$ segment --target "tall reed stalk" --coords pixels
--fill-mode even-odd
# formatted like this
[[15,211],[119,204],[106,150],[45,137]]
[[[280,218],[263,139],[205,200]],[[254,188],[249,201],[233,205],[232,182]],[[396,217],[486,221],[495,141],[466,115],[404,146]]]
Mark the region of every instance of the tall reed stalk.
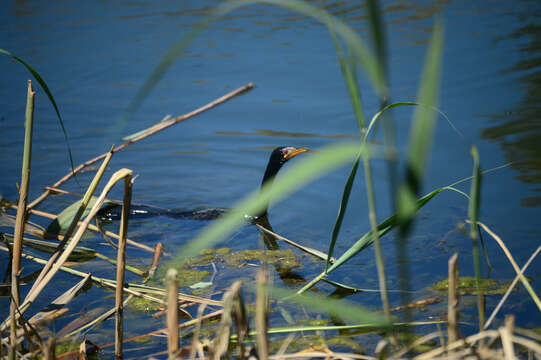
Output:
[[34,104],[34,97],[35,93],[33,89],[31,79],[28,83],[25,119],[25,134],[21,181],[19,192],[19,197],[16,220],[14,231],[14,240],[12,252],[11,291],[11,299],[10,314],[11,318],[10,335],[10,350],[9,355],[10,359],[15,359],[15,348],[17,343],[16,334],[17,327],[16,318],[16,311],[20,303],[19,274],[21,267],[22,244],[27,213],[26,207],[27,203],[31,164],[33,126]]
[[177,269],[171,268],[167,271],[166,278],[166,283],[168,295],[167,310],[168,339],[168,352],[169,360],[173,360],[176,359],[176,354],[179,348],[178,308],[178,274]]
[[123,294],[125,274],[125,255],[127,234],[132,192],[132,177],[131,174],[124,177],[124,197],[121,218],[121,222],[119,234],[120,236],[118,244],[117,257],[117,270],[115,299],[116,307],[116,312],[115,321],[116,325],[115,338],[115,355],[116,359],[122,359],[123,328]]

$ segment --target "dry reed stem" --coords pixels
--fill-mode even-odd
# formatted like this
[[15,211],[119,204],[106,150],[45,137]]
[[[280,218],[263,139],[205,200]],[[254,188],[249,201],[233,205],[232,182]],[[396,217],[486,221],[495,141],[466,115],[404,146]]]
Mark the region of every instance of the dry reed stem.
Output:
[[42,349],[42,352],[43,360],[54,360],[55,358],[55,340],[54,336],[51,336],[44,345]]
[[47,263],[41,271],[26,297],[29,298],[43,279],[53,264],[58,258],[64,248],[67,241],[71,236],[84,212],[91,198],[109,163],[113,153],[110,151],[105,158],[87,190],[79,207],[63,238],[54,254],[52,254]]
[[499,328],[498,331],[499,332],[504,354],[505,356],[505,360],[516,360],[514,349],[512,338],[512,334],[514,329],[514,317],[508,316],[505,320],[505,326]]
[[[107,319],[113,315],[115,313],[116,309],[116,305],[112,308],[99,316],[93,320],[68,333],[64,335],[60,335],[62,331],[58,333],[61,338],[61,339],[68,338],[76,334],[81,332],[83,330],[93,326]],[[131,294],[123,301],[123,306],[126,306],[129,301],[135,296]]]
[[[192,304],[199,304],[203,303],[207,305],[216,306],[223,306],[223,302],[221,301],[184,294],[179,293],[178,296],[179,300]],[[160,304],[165,306],[165,302],[163,300],[150,296],[143,292],[136,291],[132,288],[137,288],[137,284],[130,283],[123,291],[132,295],[140,297]],[[92,276],[91,280],[99,285],[116,289],[116,284],[114,280]],[[60,270],[76,276],[83,277],[88,276],[89,274],[61,265]],[[47,261],[37,257],[22,253],[25,258],[44,265]],[[166,295],[165,291],[160,289],[149,291],[145,288],[140,288],[141,290],[158,295]],[[6,247],[0,246],[0,250],[9,251]],[[180,310],[184,311],[186,315],[190,316],[190,314],[181,308]]]
[[406,347],[398,352],[394,354],[389,358],[393,359],[397,359],[416,347],[425,343],[431,340],[440,336],[440,331],[437,331],[423,336],[417,339]]
[[20,303],[19,280],[19,274],[21,265],[22,243],[24,232],[24,226],[27,216],[27,203],[31,164],[32,141],[33,125],[34,103],[34,97],[35,93],[33,89],[31,80],[28,80],[27,97],[25,116],[25,134],[23,158],[21,169],[21,182],[19,192],[19,197],[16,220],[14,231],[14,240],[12,251],[11,290],[11,298],[10,311],[11,323],[10,332],[11,336],[10,353],[10,358],[15,356],[16,336],[16,313]]
[[176,359],[176,354],[179,348],[178,311],[178,273],[176,269],[172,268],[167,271],[166,278],[166,282],[168,294],[167,311],[168,337],[168,355],[170,360]]
[[[131,170],[125,169],[121,169],[114,173],[109,181],[105,186],[101,194],[88,215],[83,222],[72,239],[62,253],[62,254],[42,280],[38,285],[33,293],[26,297],[25,301],[23,303],[19,308],[18,313],[23,314],[34,301],[39,294],[50,281],[68,258],[82,237],[87,228],[90,221],[96,214],[103,203],[106,196],[116,182],[128,175],[131,175]],[[7,319],[1,326],[0,329],[5,329]]]
[[[276,238],[285,242],[292,246],[297,248],[302,251],[326,261],[328,257],[328,255],[318,250],[307,247],[299,244],[280,235],[270,230],[259,224],[255,224],[260,230],[265,232],[275,237]],[[330,261],[332,264],[336,260],[332,257]]]
[[199,338],[200,334],[201,325],[202,323],[201,318],[206,307],[206,304],[201,304],[198,308],[197,315],[196,321],[197,319],[197,321],[195,329],[193,333],[191,350],[190,351],[190,355],[189,359],[195,360],[195,356],[200,344]]
[[457,308],[459,300],[457,289],[458,277],[458,254],[456,253],[449,259],[448,266],[448,312],[447,316],[448,328],[448,342],[453,342],[459,339],[459,333],[457,324],[458,320],[458,315]]
[[115,323],[115,359],[122,359],[123,319],[123,293],[125,274],[125,262],[126,240],[127,236],[130,207],[132,194],[132,179],[131,175],[127,175],[124,179],[124,195],[121,219],[120,229],[119,233],[120,237],[118,244],[117,259],[117,265],[116,284],[120,284],[120,286],[116,286],[115,297],[116,310]]
[[290,333],[282,343],[276,355],[278,356],[283,355],[284,355],[292,341],[294,340],[296,335],[294,333]]
[[515,343],[520,345],[530,350],[534,351],[537,355],[541,356],[541,346],[538,342],[528,339],[512,335],[512,341]]
[[259,359],[264,360],[268,359],[268,340],[267,336],[268,326],[268,311],[268,299],[266,287],[267,283],[267,273],[265,269],[260,269],[257,273],[256,277],[257,287],[256,309],[255,318],[255,322],[257,334],[257,347]]
[[163,244],[159,241],[155,246],[153,255],[153,259],[150,267],[148,271],[148,279],[149,279],[153,278],[156,270],[159,264],[163,250]]
[[50,319],[57,317],[55,314],[63,309],[67,309],[63,306],[65,306],[88,284],[91,279],[91,274],[87,274],[84,278],[68,290],[51,302],[46,308],[46,309],[36,314],[29,319],[29,323],[33,325],[37,325]]
[[439,355],[447,351],[457,349],[463,346],[467,346],[470,347],[476,343],[476,342],[486,338],[495,338],[499,336],[498,332],[495,330],[488,330],[470,336],[464,339],[458,340],[452,343],[448,343],[447,346],[441,347],[427,352],[419,355],[413,358],[415,360],[426,360],[434,358]]
[[[200,321],[211,319],[222,315],[223,310],[218,310],[201,317],[202,318],[189,320],[183,323],[178,324],[178,329],[184,328],[195,325]],[[124,343],[133,341],[138,340],[145,337],[168,333],[168,328],[163,328],[161,329],[155,330],[148,333],[143,334],[131,337],[132,338],[124,339]],[[100,346],[100,349],[108,348],[114,345],[114,343],[111,343]]]
[[316,358],[339,359],[350,359],[373,360],[378,359],[375,357],[357,354],[345,353],[332,353],[332,355],[326,352],[311,351],[313,352],[307,352],[288,354],[269,356],[269,359],[273,360],[288,359]]
[[485,330],[488,328],[495,317],[512,291],[516,285],[520,278],[536,256],[538,255],[541,250],[541,245],[536,250],[530,257],[521,270],[519,274],[517,274],[500,301],[493,311],[483,328]]
[[[520,274],[520,269],[514,259],[512,255],[500,237],[489,229],[486,225],[478,221],[477,220],[477,224],[483,228],[498,244],[501,247],[508,259],[511,263],[515,271],[519,276],[522,283],[538,307],[539,311],[541,311],[541,301],[537,295],[531,287],[528,281],[524,276]],[[468,219],[466,222],[470,222]]]
[[[112,150],[113,153],[121,150],[130,145],[173,125],[188,119],[214,107],[240,94],[253,88],[254,84],[250,83],[228,93],[225,95],[187,114],[181,115],[163,123],[159,123],[148,129],[145,133],[118,146]],[[79,165],[69,173],[52,185],[53,188],[57,188],[83,169],[106,157],[106,153],[104,153]],[[51,192],[50,190],[46,190],[27,207],[32,209],[47,197]]]

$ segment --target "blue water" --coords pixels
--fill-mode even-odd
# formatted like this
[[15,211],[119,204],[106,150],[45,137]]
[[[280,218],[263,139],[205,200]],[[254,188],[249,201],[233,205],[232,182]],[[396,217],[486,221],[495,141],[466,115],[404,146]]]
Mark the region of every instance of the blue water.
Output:
[[[121,137],[152,125],[167,115],[184,114],[252,81],[257,88],[222,105],[129,147],[114,156],[107,174],[126,166],[139,175],[134,186],[133,201],[174,209],[207,206],[229,207],[259,185],[271,149],[282,144],[314,148],[357,137],[358,130],[330,37],[325,27],[280,8],[257,5],[238,10],[211,26],[179,57],[130,120],[122,122],[122,115],[146,79],[172,45],[219,2],[159,2],[8,2],[0,12],[0,46],[27,61],[43,76],[55,96],[68,132],[76,165],[121,143]],[[484,176],[480,219],[501,236],[521,266],[539,244],[540,128],[541,5],[535,1],[487,1],[480,3],[461,1],[420,1],[397,4],[385,0],[382,5],[387,26],[392,100],[415,101],[424,57],[434,17],[442,18],[445,30],[440,108],[465,136],[459,137],[443,119],[439,119],[424,188],[426,192],[472,174],[469,144],[478,145],[483,170],[513,161],[513,165]],[[454,228],[467,217],[467,201],[455,193],[442,193],[422,210],[409,242],[411,284],[414,300],[434,296],[425,288],[447,276],[447,259],[458,250],[461,275],[472,275],[471,241]],[[349,166],[322,177],[270,209],[270,220],[276,232],[313,248],[326,249]],[[0,85],[0,138],[1,196],[15,201],[22,157],[27,71],[19,64],[2,55]],[[30,200],[69,171],[66,147],[56,116],[42,89],[35,83],[37,91]],[[129,236],[150,246],[161,240],[172,255],[206,225],[161,217],[132,223]],[[369,229],[363,176],[358,177],[337,249],[340,254]],[[370,247],[331,276],[333,280],[364,288],[377,288],[373,251]],[[539,326],[541,316],[522,288],[511,296],[501,313],[514,312],[519,327]],[[381,161],[372,162],[379,221],[391,215],[386,165]],[[515,276],[512,268],[495,242],[485,235],[488,252],[494,268],[490,277],[504,280]],[[247,225],[221,244],[236,250],[259,247],[257,231]],[[398,272],[392,235],[382,239],[390,289],[398,289]],[[394,110],[400,154],[406,151],[412,108]],[[345,1],[342,15],[364,38],[368,37],[363,8]],[[37,309],[77,280],[64,274],[36,304]],[[368,118],[378,110],[378,101],[366,80],[361,76],[364,106]],[[67,191],[83,192],[94,173],[86,172],[61,187]],[[38,208],[55,213],[71,203],[72,197],[53,197]],[[94,288],[75,302],[74,309],[81,309],[109,293]],[[307,280],[322,271],[322,265],[307,259],[299,271]],[[97,261],[80,269],[110,277],[112,266]],[[349,298],[373,309],[379,307],[379,296],[360,294]],[[536,260],[527,272],[539,293],[539,266]],[[130,248],[134,263],[148,265],[150,260],[145,253]],[[435,305],[430,315],[415,315],[420,321],[444,312],[445,305]],[[320,2],[335,12],[341,8],[333,2]],[[491,311],[499,297],[487,299],[487,310]],[[399,295],[391,293],[392,306],[399,305]],[[112,306],[112,299],[95,302],[101,306]],[[326,294],[334,291],[330,285],[319,286]],[[25,273],[38,268],[25,262]],[[1,256],[2,269],[7,267],[7,256]],[[472,310],[468,323],[477,323]],[[47,225],[45,220],[33,217],[33,221]],[[1,307],[7,309],[7,299],[1,299]],[[459,188],[469,192],[469,182]],[[100,249],[115,256],[105,245]],[[122,197],[119,188],[112,197]],[[465,333],[476,330],[465,325]],[[88,239],[89,246],[98,240]]]

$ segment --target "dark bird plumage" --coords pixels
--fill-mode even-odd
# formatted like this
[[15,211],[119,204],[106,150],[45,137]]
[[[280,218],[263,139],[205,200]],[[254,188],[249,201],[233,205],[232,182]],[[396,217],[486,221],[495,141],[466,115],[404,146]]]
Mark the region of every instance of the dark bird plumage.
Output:
[[[175,218],[183,218],[195,220],[213,220],[220,216],[227,209],[213,208],[200,208],[193,210],[183,211],[179,211],[155,208],[150,206],[133,204],[130,211],[131,217],[146,217],[163,215]],[[301,153],[308,151],[308,149],[303,147],[299,148],[288,146],[282,146],[274,149],[271,154],[262,180],[261,186],[272,183],[275,177],[283,165],[289,160]],[[120,219],[121,211],[121,206],[117,204],[103,207],[98,214],[101,219],[110,221]],[[256,216],[249,217],[254,220],[267,214],[267,206],[261,213]]]

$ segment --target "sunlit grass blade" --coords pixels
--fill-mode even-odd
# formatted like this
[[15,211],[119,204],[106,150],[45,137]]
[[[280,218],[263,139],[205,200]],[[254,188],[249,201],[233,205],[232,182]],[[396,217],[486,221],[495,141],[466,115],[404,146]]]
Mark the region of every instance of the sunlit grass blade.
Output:
[[69,142],[69,138],[62,118],[59,109],[55,100],[48,86],[44,80],[38,72],[26,62],[22,59],[14,55],[8,51],[0,48],[0,53],[4,54],[12,58],[20,63],[33,75],[36,80],[40,85],[45,92],[55,111],[58,119],[65,139],[69,157],[71,167],[72,171],[74,168],[74,164],[72,156],[71,147]]
[[[384,113],[391,109],[398,107],[409,106],[427,106],[423,104],[416,102],[396,102],[387,105],[375,114],[371,119],[363,138],[363,141],[366,141],[370,133],[375,125],[380,119]],[[459,136],[463,137],[462,133],[458,130],[445,113],[433,105],[432,107],[428,107],[438,113],[446,120],[451,127]]]
[[[329,29],[337,54],[340,66],[357,121],[361,134],[365,132],[365,119],[362,106],[361,96],[357,80],[356,65],[352,58],[354,56],[349,47],[348,50],[350,58],[346,59],[343,52],[342,45],[335,32],[334,26],[330,26]],[[354,163],[344,187],[336,220],[333,228],[329,245],[328,256],[325,268],[329,266],[342,224],[349,200],[353,183],[357,172],[360,159],[360,153]]]
[[[427,53],[423,70],[420,89],[418,95],[418,102],[425,105],[416,107],[413,118],[408,147],[406,178],[405,183],[399,186],[397,197],[397,210],[400,219],[405,225],[416,210],[416,198],[420,191],[423,178],[433,138],[436,116],[430,107],[437,107],[439,95],[441,66],[441,56],[443,44],[443,28],[439,21],[435,23],[433,33]],[[401,231],[405,232],[408,226],[403,226]]]
[[132,116],[140,105],[148,96],[174,62],[200,34],[219,18],[239,8],[253,4],[264,4],[280,6],[285,8],[313,18],[329,27],[333,27],[334,31],[342,37],[346,43],[352,50],[355,55],[355,59],[364,71],[377,93],[383,94],[387,92],[381,69],[375,57],[357,33],[343,22],[322,9],[313,6],[303,1],[295,0],[251,0],[247,1],[233,1],[225,3],[217,7],[206,17],[194,26],[179,40],[167,52],[136,94],[134,99],[128,106],[123,120]]
[[[235,205],[233,209],[218,220],[205,228],[203,232],[181,249],[179,253],[180,260],[196,255],[200,250],[210,247],[226,237],[237,227],[245,222],[245,214],[258,214],[271,199],[276,202],[300,188],[309,182],[353,160],[359,151],[359,144],[345,143],[344,144],[332,145],[324,148],[307,156],[296,164],[291,164],[274,182],[273,186],[265,186],[259,191],[254,192]],[[368,147],[362,147],[360,151],[368,151]]]
[[342,196],[337,217],[332,231],[331,240],[329,244],[328,255],[325,267],[326,272],[333,256],[335,245],[340,231],[344,216],[346,211],[351,191],[353,184],[357,171],[360,160],[360,153],[356,158],[345,185]]

